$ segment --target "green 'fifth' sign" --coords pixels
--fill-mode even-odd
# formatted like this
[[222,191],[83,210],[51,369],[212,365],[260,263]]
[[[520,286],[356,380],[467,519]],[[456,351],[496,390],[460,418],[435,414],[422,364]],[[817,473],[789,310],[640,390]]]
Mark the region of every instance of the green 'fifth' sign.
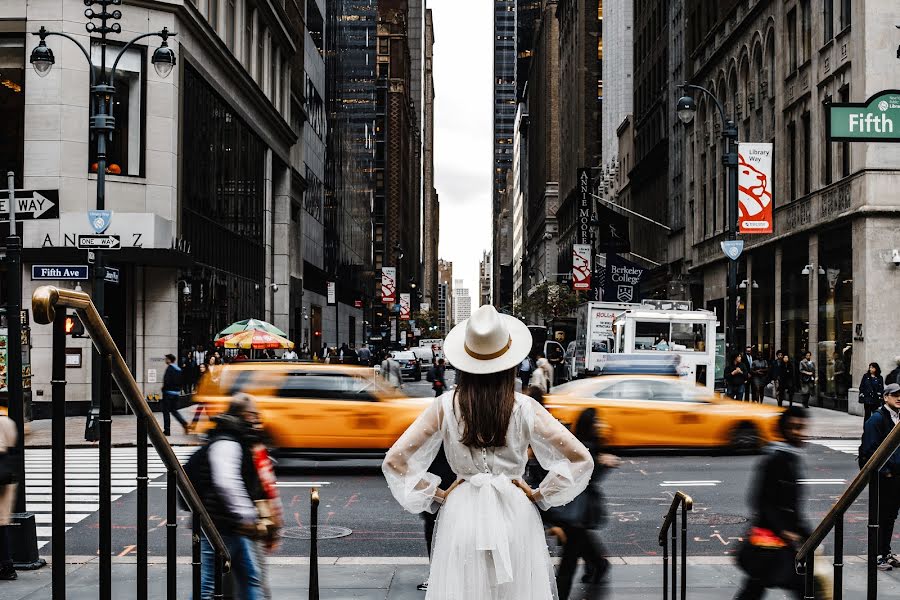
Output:
[[874,95],[862,103],[836,103],[828,106],[827,137],[830,141],[870,141],[893,142],[900,141],[900,90],[885,90]]

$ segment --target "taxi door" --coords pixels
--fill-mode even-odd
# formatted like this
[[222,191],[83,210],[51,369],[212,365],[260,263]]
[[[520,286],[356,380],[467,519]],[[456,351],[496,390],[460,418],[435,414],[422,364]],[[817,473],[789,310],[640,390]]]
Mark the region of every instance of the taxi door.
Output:
[[602,417],[608,424],[609,443],[617,447],[646,446],[672,446],[677,438],[674,434],[675,418],[672,411],[666,410],[664,404],[657,404],[654,400],[651,386],[652,380],[636,379],[620,380],[595,393],[595,398]]

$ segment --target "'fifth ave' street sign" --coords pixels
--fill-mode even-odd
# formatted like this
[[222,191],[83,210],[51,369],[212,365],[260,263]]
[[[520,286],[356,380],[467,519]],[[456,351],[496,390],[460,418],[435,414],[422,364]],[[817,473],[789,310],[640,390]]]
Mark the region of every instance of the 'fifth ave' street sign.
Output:
[[836,103],[828,105],[827,138],[832,141],[863,142],[867,141],[886,142],[900,142],[900,90],[886,90],[877,93],[863,103]]

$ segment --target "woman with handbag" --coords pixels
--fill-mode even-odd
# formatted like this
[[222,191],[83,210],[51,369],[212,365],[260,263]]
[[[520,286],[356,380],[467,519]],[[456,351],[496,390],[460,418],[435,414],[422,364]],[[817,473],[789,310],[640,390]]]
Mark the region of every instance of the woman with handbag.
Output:
[[881,405],[884,392],[884,380],[881,374],[880,366],[875,362],[870,363],[867,371],[863,376],[859,386],[859,393],[858,402],[864,405],[864,423]]
[[9,535],[9,521],[16,495],[16,460],[15,451],[17,432],[15,423],[5,415],[0,415],[0,580],[17,580],[17,574],[13,566]]
[[775,442],[766,448],[767,456],[761,460],[751,493],[750,502],[754,512],[749,533],[737,554],[738,565],[748,576],[734,600],[757,600],[762,598],[767,588],[779,588],[787,590],[800,600],[804,598],[804,577],[794,571],[794,555],[810,532],[801,511],[802,489],[800,483],[803,467],[802,451],[807,423],[807,412],[803,408],[791,406],[780,415],[778,426],[784,442]]
[[564,543],[563,553],[557,573],[557,586],[560,600],[568,600],[573,578],[579,558],[584,558],[587,576],[581,580],[590,586],[587,598],[597,598],[599,585],[608,572],[610,563],[603,555],[603,547],[596,533],[605,519],[605,509],[599,483],[608,469],[617,467],[620,461],[614,456],[600,453],[601,448],[597,433],[597,417],[595,408],[588,408],[579,415],[574,431],[576,438],[585,445],[595,459],[596,463],[587,489],[568,505],[552,509],[547,514],[548,520],[562,527]]

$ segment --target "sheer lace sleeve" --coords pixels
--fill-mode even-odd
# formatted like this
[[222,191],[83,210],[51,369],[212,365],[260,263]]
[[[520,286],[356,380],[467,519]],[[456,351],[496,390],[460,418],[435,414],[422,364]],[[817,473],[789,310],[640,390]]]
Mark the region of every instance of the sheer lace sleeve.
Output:
[[587,448],[563,425],[535,400],[531,399],[534,415],[530,444],[538,461],[548,473],[541,483],[535,496],[535,501],[542,510],[568,503],[587,488],[594,466],[594,460]]
[[383,473],[393,495],[403,508],[413,513],[429,512],[434,513],[440,505],[435,500],[435,493],[439,489],[441,478],[427,471],[439,451],[442,443],[440,427],[442,415],[441,400],[439,396],[414,422],[389,450],[382,466]]

